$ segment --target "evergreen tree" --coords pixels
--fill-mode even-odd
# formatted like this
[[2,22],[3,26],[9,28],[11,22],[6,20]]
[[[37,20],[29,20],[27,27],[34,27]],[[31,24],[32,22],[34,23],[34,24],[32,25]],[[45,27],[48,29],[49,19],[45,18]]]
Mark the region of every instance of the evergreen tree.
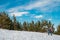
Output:
[[22,28],[21,25],[22,27],[21,23],[17,22],[17,28],[18,30],[22,30]]
[[39,21],[35,23],[35,31],[39,32],[41,29],[41,25],[40,21]]
[[41,32],[46,32],[47,30],[46,29],[46,25],[47,27],[48,21],[46,20],[42,20],[41,25]]
[[52,25],[51,21],[49,21],[48,23],[48,27],[49,29]]
[[34,21],[32,21],[29,26],[30,26],[30,29],[28,30],[33,31],[36,29],[34,29],[35,25],[34,26]]
[[[20,30],[31,31],[42,32],[46,32],[46,25],[48,28],[52,27],[54,31],[54,27],[52,26],[54,26],[51,22],[51,21],[44,20],[40,21],[37,21],[35,24],[33,20],[31,23],[29,23],[25,21],[22,23],[24,24],[22,24],[18,22],[17,21],[15,15],[13,15],[13,22],[12,19],[9,18],[11,17],[7,16],[9,15],[4,12],[1,13],[0,14],[0,28],[3,28],[11,30]],[[57,33],[59,33],[60,31],[59,27],[60,29],[60,24],[57,29]]]
[[16,19],[15,15],[13,15],[13,22],[14,30],[17,30],[17,26]]
[[0,13],[0,22],[1,28],[10,29],[11,21],[8,15],[4,12]]
[[60,25],[58,25],[57,30],[57,34],[59,34],[60,36]]
[[24,20],[23,26],[23,30],[25,30],[26,32],[27,28],[27,24]]

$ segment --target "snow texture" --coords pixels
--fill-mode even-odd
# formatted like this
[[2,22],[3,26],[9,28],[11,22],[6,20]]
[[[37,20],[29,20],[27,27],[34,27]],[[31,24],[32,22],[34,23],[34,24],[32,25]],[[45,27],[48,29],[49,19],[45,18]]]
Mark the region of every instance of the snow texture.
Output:
[[52,36],[47,34],[47,33],[34,32],[21,31],[16,31],[10,30],[0,29],[0,40],[60,40],[60,35],[55,35],[53,34]]

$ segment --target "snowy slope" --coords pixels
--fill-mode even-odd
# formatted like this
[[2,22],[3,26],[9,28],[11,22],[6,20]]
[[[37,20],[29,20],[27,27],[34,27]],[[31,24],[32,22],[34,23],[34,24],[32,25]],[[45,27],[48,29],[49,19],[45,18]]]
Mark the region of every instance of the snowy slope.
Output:
[[6,30],[0,29],[0,40],[60,40],[60,36],[59,35],[55,35],[51,36],[50,34],[49,37],[47,33],[45,33],[33,32],[22,31],[18,31]]

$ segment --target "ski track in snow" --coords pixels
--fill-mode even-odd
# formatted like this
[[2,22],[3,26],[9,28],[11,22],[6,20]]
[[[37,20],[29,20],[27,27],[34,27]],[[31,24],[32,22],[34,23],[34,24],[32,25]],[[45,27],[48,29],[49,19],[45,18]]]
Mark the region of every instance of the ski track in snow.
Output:
[[55,35],[53,34],[52,36],[47,34],[47,33],[34,32],[21,31],[14,31],[10,30],[0,29],[0,40],[60,40],[60,35]]

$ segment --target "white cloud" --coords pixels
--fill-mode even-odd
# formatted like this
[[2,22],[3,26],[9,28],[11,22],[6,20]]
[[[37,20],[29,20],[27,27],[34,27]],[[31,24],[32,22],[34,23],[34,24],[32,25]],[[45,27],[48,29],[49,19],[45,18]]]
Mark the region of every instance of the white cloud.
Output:
[[[22,16],[23,14],[27,14],[28,12],[23,11],[25,12],[19,12],[20,9],[20,11],[23,10],[31,10],[35,8],[44,6],[44,5],[48,4],[49,0],[47,1],[39,1],[32,3],[28,4],[30,5],[19,6],[8,9],[7,12],[11,13],[11,15],[15,14],[15,16]],[[40,17],[35,17],[37,18],[41,18],[42,16],[40,14]]]
[[35,16],[35,18],[43,18],[43,15],[37,15],[39,16]]
[[43,1],[40,0],[26,5],[21,6],[17,6],[13,8],[11,8],[7,11],[11,12],[21,10],[31,10],[35,8],[37,8],[41,10],[42,11],[51,11],[48,9],[51,9],[57,6],[56,5],[54,2],[56,1],[52,0],[41,0]]
[[29,10],[40,7],[40,8],[46,6],[48,3],[49,5],[50,0],[46,0],[48,1],[38,1],[34,3],[28,4],[30,5],[25,6],[25,10]]
[[51,21],[53,19],[50,18],[47,20]]
[[40,7],[40,8],[43,7],[51,2],[50,0],[44,0],[42,1],[38,1],[31,3],[27,5],[19,6],[12,8],[11,8],[8,10],[9,12],[17,10],[32,10],[32,9]]
[[[41,0],[34,2],[27,5],[19,6],[17,6],[13,8],[11,8],[7,10],[9,13],[13,13],[13,14],[17,15],[21,13],[19,12],[17,11],[21,10],[19,11],[24,10],[31,10],[35,8],[36,8],[40,9],[37,11],[41,10],[39,11],[46,12],[50,12],[54,9],[52,8],[56,9],[54,8],[58,5],[54,3],[54,0],[45,0],[39,1]],[[23,14],[19,15],[21,16]],[[56,1],[57,0],[55,0],[55,1]],[[17,14],[15,14],[15,13],[16,13]],[[39,17],[38,16],[38,18],[39,18]]]
[[[7,10],[6,11],[10,13],[10,16],[14,16],[12,15],[19,16],[26,15],[30,12],[24,11],[20,12],[22,11],[18,11],[20,10],[19,7],[13,7],[15,8],[11,8]],[[21,7],[20,6],[20,8],[21,8]]]
[[12,16],[15,15],[16,16],[20,16],[28,14],[28,12],[14,12],[9,14]]

